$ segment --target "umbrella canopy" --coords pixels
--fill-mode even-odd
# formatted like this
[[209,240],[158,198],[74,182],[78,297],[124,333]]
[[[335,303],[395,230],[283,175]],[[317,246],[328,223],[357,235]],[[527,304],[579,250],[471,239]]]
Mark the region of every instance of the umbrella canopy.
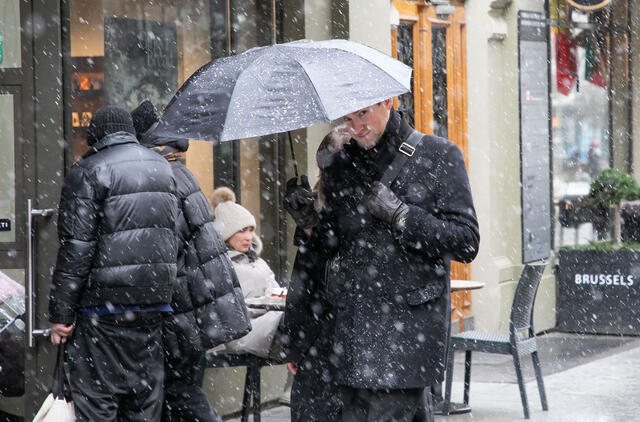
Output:
[[284,132],[331,121],[347,114],[410,90],[411,68],[381,52],[357,43],[344,40],[313,41],[304,40],[255,48],[241,54],[214,60],[201,67],[183,84],[166,108],[153,132],[159,136],[207,140],[218,142]]

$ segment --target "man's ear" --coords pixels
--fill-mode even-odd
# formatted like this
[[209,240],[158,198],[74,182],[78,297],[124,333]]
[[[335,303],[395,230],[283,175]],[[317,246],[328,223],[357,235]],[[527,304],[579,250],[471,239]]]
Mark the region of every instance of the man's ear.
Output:
[[388,110],[389,110],[392,108],[393,104],[393,98],[391,98],[384,100],[382,103],[384,107]]

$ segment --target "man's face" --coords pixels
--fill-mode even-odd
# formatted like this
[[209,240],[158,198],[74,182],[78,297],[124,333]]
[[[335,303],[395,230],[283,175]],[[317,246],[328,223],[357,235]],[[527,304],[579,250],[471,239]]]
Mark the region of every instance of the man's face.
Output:
[[386,127],[390,114],[390,110],[392,106],[392,99],[388,99],[384,101],[349,114],[343,117],[343,121],[351,137],[357,141],[363,148],[368,149],[372,148],[378,141],[381,137]]

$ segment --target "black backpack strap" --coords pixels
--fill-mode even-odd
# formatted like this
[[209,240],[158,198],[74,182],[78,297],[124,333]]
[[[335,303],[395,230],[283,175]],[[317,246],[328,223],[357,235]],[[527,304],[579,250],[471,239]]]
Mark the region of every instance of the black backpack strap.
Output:
[[424,135],[414,129],[411,134],[400,146],[396,154],[394,159],[385,172],[380,180],[380,182],[388,187],[391,185],[398,175],[400,171],[410,157],[412,157],[416,149],[420,143]]

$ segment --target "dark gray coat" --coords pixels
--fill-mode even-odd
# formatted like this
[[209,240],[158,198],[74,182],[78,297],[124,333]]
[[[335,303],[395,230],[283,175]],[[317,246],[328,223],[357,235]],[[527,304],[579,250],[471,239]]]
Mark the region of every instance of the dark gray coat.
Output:
[[[173,290],[171,305],[174,312],[165,322],[165,349],[174,360],[183,360],[205,350],[241,337],[250,331],[251,327],[239,281],[223,240],[215,228],[211,208],[196,179],[184,164],[183,154],[188,148],[189,144],[187,140],[160,138],[151,135],[143,136],[141,142],[148,147],[154,147],[170,163],[176,182],[176,193],[178,200],[178,214],[175,221],[178,238],[177,273],[177,282]],[[194,362],[187,362],[190,366]]]
[[469,262],[476,256],[479,244],[479,231],[463,158],[459,149],[450,141],[425,134],[415,153],[405,165],[391,188],[409,207],[405,230],[399,236],[385,223],[366,212],[361,203],[372,182],[379,179],[393,159],[400,144],[408,137],[412,130],[399,113],[392,111],[387,127],[379,143],[372,150],[364,150],[353,140],[340,152],[330,167],[323,170],[323,186],[326,202],[320,225],[316,227],[304,247],[322,257],[314,267],[318,270],[323,267],[322,261],[330,263],[325,289],[333,306],[332,314],[335,318],[334,350],[340,359],[338,383],[356,388],[383,389],[420,388],[442,380],[450,323],[450,295],[449,282],[450,260]]
[[73,323],[78,307],[104,306],[108,304],[137,305],[166,304],[170,301],[172,288],[176,278],[176,264],[177,244],[175,233],[175,220],[177,215],[176,184],[169,164],[157,154],[138,144],[134,135],[122,131],[105,136],[70,169],[63,186],[59,208],[58,232],[61,244],[52,281],[49,310],[51,323]]

